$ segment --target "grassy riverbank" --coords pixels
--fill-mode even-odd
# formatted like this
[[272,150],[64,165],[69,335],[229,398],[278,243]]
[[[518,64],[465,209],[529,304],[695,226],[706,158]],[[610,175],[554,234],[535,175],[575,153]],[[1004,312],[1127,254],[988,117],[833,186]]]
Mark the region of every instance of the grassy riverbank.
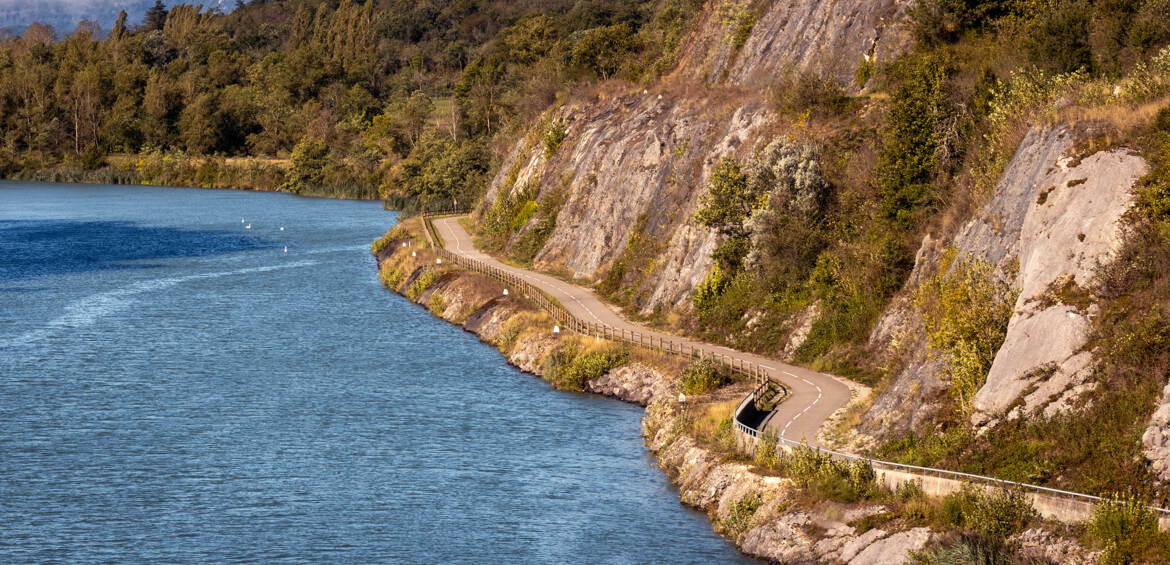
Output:
[[24,167],[10,173],[7,177],[14,180],[92,184],[176,186],[200,188],[233,189],[276,192],[287,192],[304,196],[371,200],[380,198],[377,187],[358,184],[327,185],[303,184],[294,186],[287,182],[289,159],[189,155],[181,152],[154,152],[113,155],[88,163],[78,160],[62,160],[51,163],[26,163]]

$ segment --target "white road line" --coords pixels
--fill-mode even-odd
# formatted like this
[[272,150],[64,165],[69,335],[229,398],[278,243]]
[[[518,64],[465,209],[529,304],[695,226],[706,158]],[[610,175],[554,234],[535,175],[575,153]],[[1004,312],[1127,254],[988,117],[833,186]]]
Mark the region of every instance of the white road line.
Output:
[[788,421],[781,430],[781,437],[786,436],[790,425],[806,413],[822,399],[823,395],[823,391],[820,386],[801,376],[796,375],[787,371],[782,371],[783,373],[792,377],[797,378],[816,389],[818,394],[816,399]]

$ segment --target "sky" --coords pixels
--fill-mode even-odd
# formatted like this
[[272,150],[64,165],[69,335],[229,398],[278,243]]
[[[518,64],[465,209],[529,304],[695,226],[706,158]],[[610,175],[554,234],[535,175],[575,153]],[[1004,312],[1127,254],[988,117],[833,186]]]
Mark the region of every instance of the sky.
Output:
[[[72,32],[81,20],[86,19],[98,22],[103,30],[109,31],[115,21],[120,10],[125,10],[128,14],[128,21],[135,24],[140,23],[146,10],[154,4],[154,0],[0,0],[0,28],[6,28],[17,34],[30,23],[37,22],[47,23],[53,27],[59,36]],[[226,11],[235,3],[224,0],[189,0],[193,4],[202,4],[209,7],[220,3]],[[177,4],[181,2],[164,0],[165,5]]]

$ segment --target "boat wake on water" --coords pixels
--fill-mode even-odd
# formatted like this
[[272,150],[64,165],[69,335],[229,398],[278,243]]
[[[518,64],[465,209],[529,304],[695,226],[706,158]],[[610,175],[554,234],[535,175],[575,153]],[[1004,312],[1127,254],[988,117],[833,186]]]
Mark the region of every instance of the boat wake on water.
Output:
[[283,264],[244,268],[226,271],[163,278],[138,282],[122,288],[98,293],[76,301],[65,307],[64,314],[49,322],[43,327],[25,333],[6,343],[0,343],[0,348],[32,346],[57,333],[91,325],[99,319],[129,307],[135,302],[135,296],[160,290],[191,281],[249,274],[312,266],[319,262],[311,260],[302,260]]

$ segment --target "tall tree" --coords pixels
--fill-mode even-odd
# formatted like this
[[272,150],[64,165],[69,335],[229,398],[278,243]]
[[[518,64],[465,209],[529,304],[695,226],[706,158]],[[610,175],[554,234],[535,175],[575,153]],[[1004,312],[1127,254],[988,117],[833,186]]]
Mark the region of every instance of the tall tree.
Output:
[[142,26],[148,31],[161,31],[165,25],[168,13],[165,6],[161,0],[156,0],[155,4],[146,11]]

